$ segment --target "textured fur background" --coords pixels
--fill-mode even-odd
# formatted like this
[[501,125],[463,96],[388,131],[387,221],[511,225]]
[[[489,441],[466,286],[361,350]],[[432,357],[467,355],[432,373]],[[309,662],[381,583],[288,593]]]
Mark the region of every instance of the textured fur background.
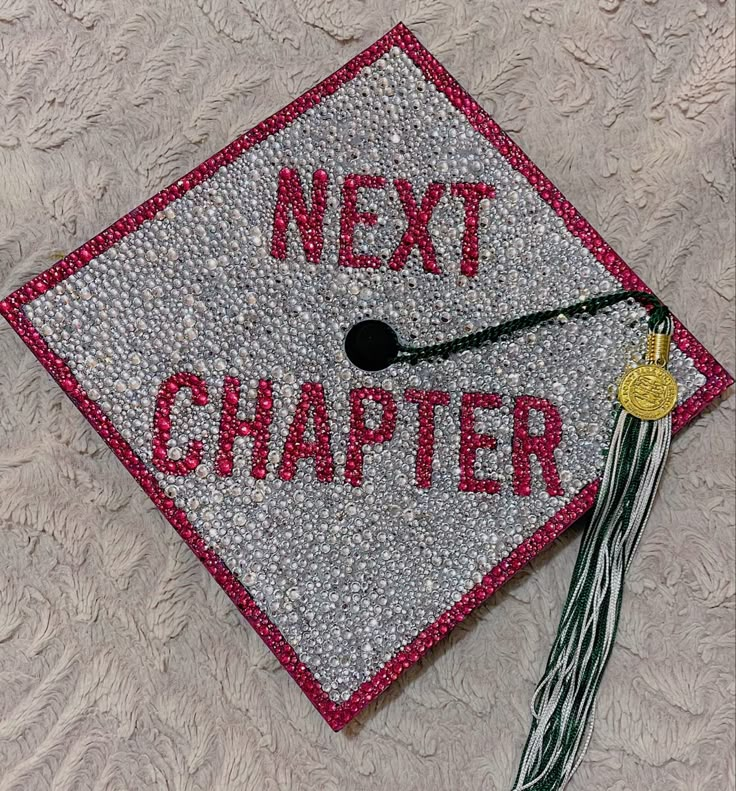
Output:
[[[0,291],[4,295],[344,63],[400,19],[406,22],[733,373],[734,361],[734,3],[639,0],[520,0],[377,3],[330,0],[0,0]],[[332,732],[121,466],[4,322],[0,349],[0,791],[156,789],[223,791],[507,791],[529,723],[528,702],[548,651],[575,555],[579,531],[573,529],[342,733]],[[573,786],[581,791],[721,791],[734,788],[734,397],[730,397],[678,437],[654,513],[631,573],[619,641],[602,689],[596,734]]]

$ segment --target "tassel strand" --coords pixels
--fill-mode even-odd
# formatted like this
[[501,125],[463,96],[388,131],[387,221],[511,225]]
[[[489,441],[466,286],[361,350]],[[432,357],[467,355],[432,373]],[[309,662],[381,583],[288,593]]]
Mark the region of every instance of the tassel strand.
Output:
[[[596,697],[616,636],[623,594],[624,579],[648,519],[670,446],[671,436],[671,415],[655,420],[641,420],[620,408],[618,414],[592,518],[582,539],[571,585],[545,671],[534,696],[532,706],[532,724],[512,791],[557,791],[565,787],[579,766],[592,738]],[[671,335],[672,323],[668,315],[657,314],[650,321],[653,331]]]

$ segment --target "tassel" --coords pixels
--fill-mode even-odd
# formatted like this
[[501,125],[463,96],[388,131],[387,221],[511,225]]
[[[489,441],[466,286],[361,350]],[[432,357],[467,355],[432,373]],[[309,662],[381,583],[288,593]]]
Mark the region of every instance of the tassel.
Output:
[[594,720],[596,695],[615,640],[622,599],[624,578],[648,518],[670,446],[671,436],[671,412],[677,402],[677,384],[666,369],[673,326],[669,310],[654,295],[643,291],[620,291],[600,295],[565,307],[528,314],[451,341],[420,347],[406,346],[396,340],[396,352],[389,362],[413,364],[490,344],[523,330],[554,320],[595,313],[623,301],[632,299],[651,307],[645,363],[626,372],[619,386],[616,422],[592,518],[583,536],[568,596],[544,675],[535,693],[532,706],[533,721],[512,791],[558,791],[565,787],[580,764],[590,742]]
[[565,787],[579,766],[591,740],[598,689],[615,640],[622,601],[624,579],[650,513],[671,442],[671,411],[677,401],[677,385],[666,369],[672,325],[668,310],[661,305],[651,313],[646,363],[628,372],[619,388],[618,414],[592,518],[582,538],[570,588],[544,674],[533,697],[532,710],[533,721],[512,791],[558,791]]

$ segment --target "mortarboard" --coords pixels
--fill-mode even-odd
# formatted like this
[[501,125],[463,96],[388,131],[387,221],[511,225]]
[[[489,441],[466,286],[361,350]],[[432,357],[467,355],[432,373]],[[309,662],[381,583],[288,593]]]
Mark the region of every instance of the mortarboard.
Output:
[[624,578],[652,503],[671,437],[725,389],[733,380],[541,172],[405,27],[399,25],[331,76],[3,300],[1,312],[196,554],[331,726],[338,730],[576,519],[592,508],[558,634],[534,701],[534,718],[514,788],[558,788],[570,777],[587,746],[598,685],[614,639]]

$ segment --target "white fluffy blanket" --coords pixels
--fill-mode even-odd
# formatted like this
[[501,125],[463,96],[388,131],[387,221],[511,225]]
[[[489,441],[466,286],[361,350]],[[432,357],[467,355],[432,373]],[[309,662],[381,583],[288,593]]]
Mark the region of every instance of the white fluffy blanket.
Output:
[[[402,19],[499,121],[730,371],[734,372],[734,3],[639,0],[411,0],[367,3],[357,0],[0,0],[0,293],[5,294],[328,74]],[[529,723],[528,701],[549,648],[579,538],[573,529],[338,736],[333,733],[122,467],[3,321],[0,354],[0,790],[363,791],[507,791]],[[721,791],[734,788],[734,397],[679,435],[649,527],[631,572],[618,645],[602,687],[597,728],[587,759],[571,787],[579,791]]]

